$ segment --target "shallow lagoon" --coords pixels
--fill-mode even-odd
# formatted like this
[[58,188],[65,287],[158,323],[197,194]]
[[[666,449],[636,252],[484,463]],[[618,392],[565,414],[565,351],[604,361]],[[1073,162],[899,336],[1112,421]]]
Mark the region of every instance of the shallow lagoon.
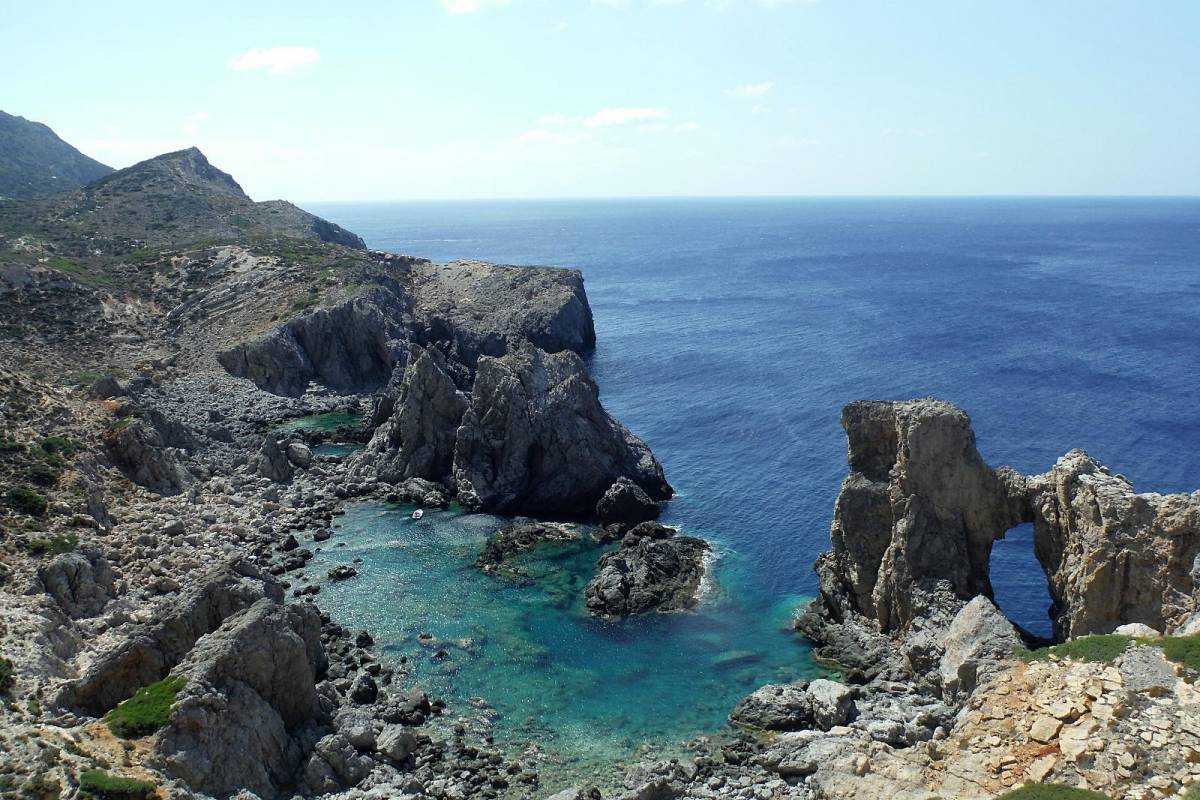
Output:
[[[801,596],[762,600],[762,592],[754,592],[738,554],[720,545],[714,569],[718,581],[697,611],[606,623],[586,616],[582,591],[602,551],[591,544],[545,545],[515,562],[528,573],[523,582],[486,575],[472,566],[487,538],[504,520],[488,515],[427,511],[420,521],[411,520],[412,507],[369,502],[350,505],[329,540],[313,561],[314,572],[322,576],[335,565],[357,562],[358,578],[324,586],[319,602],[345,625],[370,629],[386,655],[409,657],[407,683],[452,701],[458,714],[471,710],[473,698],[484,698],[491,708],[474,701],[481,718],[490,718],[498,744],[534,741],[568,767],[583,768],[627,758],[644,745],[671,752],[688,739],[719,731],[736,700],[763,683],[799,679],[817,674],[805,642],[788,628]],[[434,641],[421,643],[421,632],[433,634]]]

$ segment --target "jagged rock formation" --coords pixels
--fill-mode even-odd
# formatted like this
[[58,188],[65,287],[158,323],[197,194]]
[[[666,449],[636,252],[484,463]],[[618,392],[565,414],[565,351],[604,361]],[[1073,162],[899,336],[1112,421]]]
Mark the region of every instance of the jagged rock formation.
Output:
[[48,126],[0,111],[0,198],[22,198],[71,190],[114,172],[111,168],[85,155],[56,135]]
[[321,623],[315,608],[302,604],[287,606],[266,597],[224,621],[219,628],[201,638],[172,673],[188,679],[166,726],[156,737],[154,747],[167,772],[185,781],[193,789],[223,799],[245,788],[261,797],[274,797],[280,788],[295,783],[304,752],[298,737],[301,727],[324,716],[315,681],[327,664],[320,639]]
[[585,599],[588,611],[593,615],[614,619],[640,613],[677,611],[691,608],[697,603],[706,567],[706,557],[712,547],[702,539],[675,535],[673,530],[648,521],[632,529],[622,540],[620,549],[605,555],[599,561],[597,575],[585,586]]
[[599,404],[598,391],[579,356],[567,351],[551,355],[531,347],[501,357],[480,360],[470,403],[458,431],[453,469],[461,501],[470,508],[508,513],[578,516],[590,516],[598,499],[619,477],[628,477],[654,499],[665,500],[672,494],[660,465],[645,444],[609,416]]
[[248,561],[239,561],[215,567],[162,608],[163,615],[155,622],[135,627],[94,658],[79,679],[65,683],[54,702],[61,707],[75,709],[98,716],[106,712],[144,686],[164,678],[184,657],[200,637],[217,629],[225,619],[265,598],[278,602],[283,602],[283,589],[277,581],[263,574]]
[[1196,607],[1196,577],[1192,572],[1200,549],[1200,493],[1167,496],[1135,493],[1127,479],[1115,477],[1080,450],[1070,452],[1043,476],[1023,476],[1007,468],[990,469],[978,455],[967,415],[944,401],[918,400],[905,402],[852,402],[841,416],[848,437],[850,470],[837,501],[831,536],[832,548],[818,559],[822,608],[836,623],[857,616],[871,621],[884,633],[909,636],[912,651],[924,647],[936,658],[934,642],[915,643],[913,637],[940,637],[964,604],[976,596],[991,597],[988,567],[992,543],[1017,524],[1034,522],[1036,553],[1049,578],[1056,635],[1060,638],[1111,631],[1123,623],[1138,622],[1162,632],[1183,624]]
[[1141,623],[1164,633],[1183,625],[1196,610],[1200,576],[1200,493],[1169,495],[1136,492],[1128,478],[1114,475],[1081,450],[1074,450],[1063,456],[1049,472],[1028,479],[1026,494],[1034,527],[1036,553],[1048,576],[1055,630],[1062,639],[1093,632],[1110,632],[1123,623]]
[[410,349],[396,396],[390,403],[392,412],[378,427],[364,454],[379,479],[393,484],[414,477],[440,479],[452,473],[457,430],[467,407],[467,400],[448,373],[446,358],[436,349],[413,345]]
[[596,504],[596,517],[602,526],[619,536],[640,523],[657,519],[661,510],[659,504],[652,500],[640,487],[627,477],[621,477],[611,485]]
[[949,697],[973,692],[975,688],[1014,659],[1014,653],[1023,641],[1014,627],[986,596],[980,595],[968,602],[952,620],[941,643],[943,652],[939,665],[940,678],[943,691]]

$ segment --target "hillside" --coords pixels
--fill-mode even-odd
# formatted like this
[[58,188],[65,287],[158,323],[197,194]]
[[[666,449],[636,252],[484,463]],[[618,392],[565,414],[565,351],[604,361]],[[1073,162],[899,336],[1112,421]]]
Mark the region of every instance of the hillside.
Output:
[[97,255],[119,256],[147,247],[235,241],[267,235],[331,242],[359,249],[366,247],[358,236],[284,201],[253,202],[231,176],[213,166],[197,148],[190,148],[149,159],[101,178],[80,189],[44,197],[0,202],[0,236],[19,237],[53,245],[54,251],[64,256]]
[[30,197],[71,190],[101,178],[113,172],[112,168],[85,155],[59,137],[48,126],[0,111],[0,197]]

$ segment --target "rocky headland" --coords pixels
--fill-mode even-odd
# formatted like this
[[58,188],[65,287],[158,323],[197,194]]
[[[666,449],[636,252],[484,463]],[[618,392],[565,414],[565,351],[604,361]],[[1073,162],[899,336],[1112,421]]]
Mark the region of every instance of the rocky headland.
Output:
[[[547,543],[589,539],[597,549],[596,575],[584,591],[587,610],[604,618],[692,608],[708,579],[711,545],[654,522],[673,492],[650,448],[606,412],[583,359],[596,340],[582,276],[575,271],[462,262],[446,265],[366,249],[357,236],[284,203],[255,203],[196,150],[158,157],[63,194],[0,202],[0,546],[0,790],[18,797],[412,798],[541,797],[542,751],[501,749],[472,715],[410,685],[401,654],[379,652],[370,631],[349,631],[320,609],[321,578],[308,567],[346,503],[359,498],[525,515],[493,536],[476,566],[501,575],[514,557]],[[631,764],[625,774],[588,776],[610,796],[629,798],[993,798],[1022,783],[1053,781],[1129,798],[1170,797],[1200,779],[1200,703],[1195,688],[1200,495],[1144,495],[1078,450],[1039,476],[989,467],[978,454],[967,414],[942,401],[854,402],[843,411],[850,468],[834,510],[830,550],[817,561],[821,595],[797,622],[832,669],[824,679],[759,687],[731,710],[731,730],[690,744],[690,757]],[[1031,523],[1053,600],[1054,647],[1015,628],[993,604],[988,568],[992,543],[1020,523]],[[366,421],[333,434],[280,427],[289,417],[352,412]],[[321,455],[314,447],[332,435],[364,444],[350,457]],[[598,796],[585,782],[554,800]],[[332,579],[355,580],[352,566]]]

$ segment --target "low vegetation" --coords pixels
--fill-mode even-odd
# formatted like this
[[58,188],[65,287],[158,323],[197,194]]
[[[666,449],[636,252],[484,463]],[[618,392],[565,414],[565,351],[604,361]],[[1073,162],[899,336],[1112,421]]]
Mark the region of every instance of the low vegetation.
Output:
[[42,494],[26,486],[14,486],[7,491],[4,496],[5,505],[18,512],[37,517],[44,515],[48,507],[48,502]]
[[15,682],[15,672],[11,660],[0,656],[0,694],[5,693],[12,687]]
[[1194,670],[1200,670],[1200,634],[1178,637],[1144,638],[1112,634],[1083,636],[1064,643],[1034,650],[1018,648],[1017,656],[1027,662],[1048,660],[1051,656],[1066,659],[1074,659],[1092,662],[1112,662],[1133,642],[1162,649],[1166,658]]
[[79,787],[81,796],[98,800],[148,800],[157,796],[157,788],[154,784],[137,779],[115,776],[102,769],[90,769],[79,774]]
[[187,682],[183,676],[171,676],[138,690],[132,697],[123,702],[105,716],[104,721],[111,732],[118,737],[129,739],[142,737],[153,733],[167,724],[178,693]]
[[42,556],[49,555],[59,555],[74,551],[78,545],[78,537],[71,534],[59,534],[55,536],[35,538],[26,542],[25,547],[27,551],[34,555]]

